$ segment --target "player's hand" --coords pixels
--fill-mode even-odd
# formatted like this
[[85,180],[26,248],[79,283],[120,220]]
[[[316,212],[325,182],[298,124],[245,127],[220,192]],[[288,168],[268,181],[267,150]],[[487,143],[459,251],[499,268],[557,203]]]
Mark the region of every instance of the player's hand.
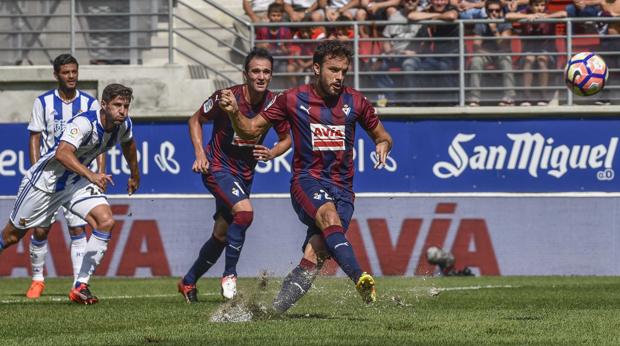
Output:
[[193,172],[206,174],[208,172],[209,164],[209,163],[204,152],[198,153],[192,167]]
[[253,151],[253,155],[256,160],[263,161],[268,161],[274,158],[274,157],[270,149],[265,146],[261,145],[255,145]]
[[132,176],[128,179],[127,190],[129,196],[130,194],[130,196],[138,189],[140,182],[140,176],[138,175],[134,175],[136,176]]
[[374,169],[380,169],[384,167],[386,163],[387,157],[389,153],[389,143],[386,141],[382,141],[384,142],[379,142],[376,146],[375,153],[376,151],[377,161],[375,165],[374,164]]
[[235,96],[234,95],[231,90],[227,89],[224,90],[222,90],[220,97],[219,105],[222,110],[229,114],[233,114],[239,111]]
[[91,172],[87,178],[90,182],[94,184],[102,190],[100,191],[106,191],[107,184],[108,182],[112,185],[114,185],[114,183],[111,175],[108,175],[104,173],[97,173]]

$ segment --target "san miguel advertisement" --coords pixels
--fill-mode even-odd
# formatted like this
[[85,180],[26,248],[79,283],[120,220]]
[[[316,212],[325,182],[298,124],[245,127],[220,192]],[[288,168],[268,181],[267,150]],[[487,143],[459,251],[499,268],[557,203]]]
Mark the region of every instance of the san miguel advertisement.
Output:
[[[355,172],[354,189],[358,192],[619,192],[620,186],[616,183],[615,170],[620,164],[618,141],[620,134],[620,120],[614,119],[509,120],[455,120],[385,121],[385,126],[394,138],[394,147],[383,170],[372,169],[377,160],[373,143],[360,127],[353,148],[355,152]],[[182,122],[143,123],[135,122],[134,133],[138,147],[142,177],[140,194],[180,193],[185,194],[202,194],[206,191],[199,176],[190,170],[194,157],[186,123]],[[22,175],[29,166],[28,153],[28,132],[25,124],[0,124],[0,135],[3,140],[0,146],[0,195],[10,196],[15,194]],[[253,193],[288,193],[292,156],[291,151],[269,162],[260,162],[257,167]],[[129,170],[118,147],[107,153],[107,169],[117,184],[107,193],[122,195]],[[271,146],[277,139],[271,130],[264,144]],[[208,124],[204,129],[206,143],[210,137],[212,127]]]

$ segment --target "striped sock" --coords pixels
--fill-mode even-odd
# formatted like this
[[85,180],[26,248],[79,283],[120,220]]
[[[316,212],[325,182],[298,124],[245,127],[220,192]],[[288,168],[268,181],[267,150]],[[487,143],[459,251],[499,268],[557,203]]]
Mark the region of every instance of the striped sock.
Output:
[[111,233],[97,230],[93,230],[92,234],[86,245],[86,248],[84,253],[81,267],[75,284],[76,286],[80,283],[88,283],[91,276],[100,262],[107,248],[108,243],[111,238]]

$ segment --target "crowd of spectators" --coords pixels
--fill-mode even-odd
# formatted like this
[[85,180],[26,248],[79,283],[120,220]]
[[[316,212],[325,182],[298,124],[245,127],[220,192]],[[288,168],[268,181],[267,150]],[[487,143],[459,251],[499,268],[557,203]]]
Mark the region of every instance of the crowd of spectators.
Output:
[[[354,40],[355,31],[352,24],[324,25],[316,22],[338,22],[367,21],[358,27],[360,62],[359,71],[387,72],[363,74],[363,80],[371,89],[384,90],[376,94],[376,101],[380,106],[389,103],[425,102],[458,103],[459,33],[458,19],[496,19],[504,22],[482,23],[465,22],[467,105],[473,107],[491,102],[503,106],[546,106],[554,96],[548,87],[554,75],[548,70],[558,70],[565,57],[566,46],[559,46],[555,35],[562,34],[567,24],[535,21],[546,18],[581,17],[614,17],[620,15],[620,0],[361,0],[243,0],[243,8],[249,20],[256,24],[256,44],[270,50],[276,57],[275,72],[285,75],[287,83],[295,85],[306,81],[311,67],[310,57],[317,40],[325,39]],[[592,46],[582,48],[602,51],[620,51],[620,41],[611,36],[620,34],[620,22],[577,22],[572,25],[572,35],[601,35]],[[499,96],[485,97],[484,84],[490,83],[489,70],[496,71]],[[619,67],[616,55],[604,55],[610,68]],[[421,24],[422,20],[438,20],[440,24]],[[278,26],[260,26],[261,22],[282,23]],[[306,26],[289,25],[288,22],[307,22]],[[598,103],[609,103],[604,99],[598,98]]]

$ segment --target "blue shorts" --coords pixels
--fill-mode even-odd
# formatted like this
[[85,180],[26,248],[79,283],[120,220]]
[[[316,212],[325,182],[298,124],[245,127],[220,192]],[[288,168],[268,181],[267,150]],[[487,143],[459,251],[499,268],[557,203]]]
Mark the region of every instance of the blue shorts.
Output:
[[316,224],[316,218],[317,210],[324,204],[330,202],[334,203],[345,232],[347,231],[354,211],[354,194],[335,185],[310,177],[300,177],[292,180],[290,193],[293,207],[301,222],[308,226],[306,238],[302,247],[302,253],[309,240],[314,234],[323,234]]
[[214,221],[220,213],[228,223],[232,223],[232,215],[231,210],[234,205],[241,201],[249,198],[251,192],[252,180],[245,180],[228,172],[222,171],[214,172],[210,171],[206,174],[202,174],[202,179],[205,186],[215,198],[216,202],[216,211],[213,217]]

